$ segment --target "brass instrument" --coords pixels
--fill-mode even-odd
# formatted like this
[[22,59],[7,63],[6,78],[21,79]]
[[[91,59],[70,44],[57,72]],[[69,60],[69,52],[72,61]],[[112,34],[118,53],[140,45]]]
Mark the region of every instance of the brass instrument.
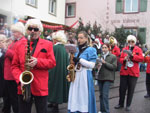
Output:
[[150,50],[148,50],[145,52],[144,61],[146,63],[150,63]]
[[20,81],[22,86],[21,85],[22,90],[23,100],[27,102],[29,102],[31,97],[31,89],[30,85],[33,80],[34,77],[32,72],[30,70],[31,67],[27,65],[29,62],[30,57],[31,59],[30,46],[30,41],[31,37],[30,34],[27,38],[27,51],[25,57],[25,71],[21,73],[20,77]]
[[109,39],[109,43],[110,45],[114,44],[115,40],[115,39],[112,35]]
[[117,41],[115,37],[111,36],[109,39],[110,49],[109,47],[110,51],[112,51],[114,47],[117,43]]
[[145,53],[145,57],[149,55],[150,55],[150,50],[147,50]]
[[71,53],[70,56],[70,65],[67,66],[67,69],[69,72],[66,78],[67,78],[68,82],[73,82],[75,79],[75,66],[73,60],[74,54]]

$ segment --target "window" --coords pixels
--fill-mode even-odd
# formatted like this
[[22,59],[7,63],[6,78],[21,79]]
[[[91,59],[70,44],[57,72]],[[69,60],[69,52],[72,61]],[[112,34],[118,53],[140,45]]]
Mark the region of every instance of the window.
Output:
[[125,32],[128,32],[132,34],[133,35],[137,36],[138,30],[139,29],[131,28],[125,28]]
[[124,11],[125,13],[138,12],[139,0],[125,0],[125,7]]
[[146,42],[146,28],[138,28],[138,39],[139,39],[141,44],[145,44]]
[[147,11],[147,7],[148,1],[146,0],[116,0],[116,13],[129,13],[142,12],[146,12]]
[[26,4],[36,7],[37,5],[37,0],[26,0]]
[[75,12],[76,4],[74,3],[68,3],[66,6],[66,17],[75,17]]
[[56,15],[56,0],[50,0],[49,3],[49,13]]

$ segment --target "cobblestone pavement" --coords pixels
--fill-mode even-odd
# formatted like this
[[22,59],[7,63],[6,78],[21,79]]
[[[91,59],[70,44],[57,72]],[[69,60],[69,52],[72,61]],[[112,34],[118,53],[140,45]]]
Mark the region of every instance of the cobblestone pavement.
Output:
[[[144,96],[146,94],[145,81],[145,72],[141,72],[141,75],[138,80],[134,94],[133,100],[131,106],[131,111],[128,112],[130,113],[150,113],[150,99],[145,99]],[[119,83],[120,81],[119,72],[116,72],[116,77],[115,82],[116,83],[112,84],[110,91],[109,99],[110,113],[129,113],[125,111],[124,108],[119,110],[114,109],[114,106],[118,104],[119,96]],[[99,93],[98,86],[95,86],[95,92],[96,98],[97,108],[98,112],[100,110],[99,103]],[[67,104],[68,103],[59,105],[60,112],[58,113],[67,113]],[[32,113],[36,113],[36,111],[33,103],[33,106]],[[0,107],[0,113],[2,113],[1,110],[2,107]],[[50,113],[49,109],[48,108],[48,113]]]

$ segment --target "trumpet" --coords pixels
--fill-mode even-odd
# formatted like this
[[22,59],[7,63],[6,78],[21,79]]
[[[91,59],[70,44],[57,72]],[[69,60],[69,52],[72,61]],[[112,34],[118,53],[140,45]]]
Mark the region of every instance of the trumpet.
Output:
[[29,59],[31,58],[30,47],[30,40],[31,36],[29,35],[27,38],[27,51],[25,57],[25,71],[21,73],[20,77],[20,81],[22,85],[21,88],[22,88],[23,100],[27,102],[29,102],[31,97],[31,89],[30,85],[33,80],[34,77],[32,72],[30,70],[30,66],[27,65],[28,62],[29,64]]

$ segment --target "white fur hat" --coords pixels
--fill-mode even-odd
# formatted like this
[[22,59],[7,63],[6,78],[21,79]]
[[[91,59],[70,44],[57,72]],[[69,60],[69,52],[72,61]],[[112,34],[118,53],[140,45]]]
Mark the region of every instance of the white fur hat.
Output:
[[25,27],[26,31],[27,30],[29,26],[37,26],[35,27],[39,28],[40,31],[43,32],[43,26],[40,20],[38,19],[29,19],[26,24]]
[[133,35],[128,35],[127,38],[127,43],[129,40],[133,40],[136,44],[136,37]]
[[67,39],[65,34],[64,31],[61,30],[53,33],[52,34],[52,39],[54,39],[58,41],[63,43],[64,45],[67,41]]
[[12,31],[16,31],[22,33],[24,36],[25,34],[25,26],[22,24],[24,23],[18,22],[16,23],[12,25],[11,24],[11,29]]

